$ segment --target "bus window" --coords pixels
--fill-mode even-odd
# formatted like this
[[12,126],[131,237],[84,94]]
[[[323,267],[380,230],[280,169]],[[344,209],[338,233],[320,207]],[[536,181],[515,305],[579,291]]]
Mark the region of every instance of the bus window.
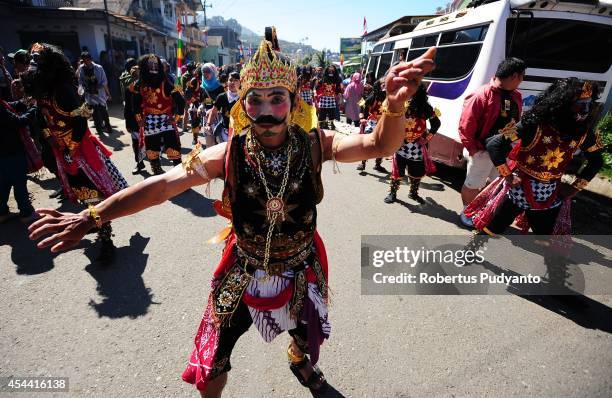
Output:
[[376,78],[378,78],[382,77],[386,73],[389,68],[391,64],[393,53],[385,53],[380,57],[380,61],[377,73],[376,74]]
[[395,42],[388,42],[387,44],[386,42],[382,51],[385,52],[393,51],[393,50],[395,46]]
[[433,34],[433,35],[417,37],[413,38],[412,41],[411,48],[417,48],[430,47],[435,46],[437,42],[438,34]]
[[379,60],[380,56],[371,56],[370,61],[367,68],[367,72],[371,72],[375,71],[378,63],[378,58]]
[[379,44],[374,47],[372,52],[375,53],[382,52],[384,44],[382,43],[380,44]]
[[475,42],[484,40],[484,35],[482,35],[483,28],[486,29],[487,27],[478,26],[478,27],[451,31],[442,33],[440,40],[439,45],[464,43]]
[[[510,52],[507,56],[519,57],[524,60],[529,68],[563,70],[596,73],[604,73],[609,70],[612,60],[612,54],[609,49],[612,48],[612,26],[583,21],[546,18],[525,18],[516,23],[516,19],[508,19],[507,24],[506,51]],[[515,25],[517,29],[515,35],[513,48],[509,49]]]
[[408,50],[407,48],[402,48],[404,49],[399,49],[395,51],[395,55],[393,59],[393,62],[401,62],[406,61],[407,54]]
[[[434,80],[456,80],[466,76],[473,68],[478,58],[482,44],[479,43],[475,44],[450,46],[444,46],[438,47],[435,60],[436,68],[426,77]],[[424,53],[427,49],[420,49],[418,50],[410,50],[408,54],[408,61],[415,59]]]

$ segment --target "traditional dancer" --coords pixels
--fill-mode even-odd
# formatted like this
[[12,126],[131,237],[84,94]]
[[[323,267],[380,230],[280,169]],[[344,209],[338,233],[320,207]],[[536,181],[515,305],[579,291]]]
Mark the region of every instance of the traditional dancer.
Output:
[[[374,131],[380,116],[380,110],[386,96],[386,93],[380,80],[374,83],[374,85],[372,90],[366,99],[362,108],[362,112],[360,114],[360,134],[370,134]],[[382,158],[375,158],[375,163],[374,170],[384,173],[388,172],[382,165]],[[366,160],[363,160],[357,167],[357,171],[365,171]],[[363,118],[367,115],[367,119]]]
[[192,76],[188,83],[186,84],[185,97],[187,104],[190,123],[193,138],[192,143],[193,145],[197,144],[201,125],[201,119],[198,114],[201,103],[201,72],[199,68],[195,68],[190,75]]
[[[596,113],[594,109],[599,90],[596,84],[574,78],[559,79],[538,96],[532,108],[524,114],[519,124],[510,123],[497,135],[488,140],[486,148],[501,176],[478,196],[466,209],[466,214],[473,218],[475,227],[490,235],[501,234],[523,212],[528,225],[521,223],[524,229],[531,228],[536,235],[561,235],[563,224],[568,225],[570,198],[586,186],[603,165],[602,151],[603,143],[594,128]],[[588,164],[580,169],[571,185],[562,184],[561,179],[578,148],[584,152]],[[558,217],[563,204],[566,208],[563,217]]]
[[387,76],[387,98],[377,127],[371,135],[336,135],[332,132],[318,130],[315,113],[297,94],[297,74],[289,59],[276,51],[278,42],[272,29],[266,29],[266,38],[241,73],[241,98],[232,113],[234,130],[229,141],[198,152],[194,150],[185,161],[184,167],[140,183],[112,197],[96,207],[93,213],[72,214],[43,211],[45,218],[31,226],[31,238],[36,239],[47,233],[53,234],[39,243],[39,247],[51,246],[53,251],[67,249],[77,244],[92,224],[92,217],[106,221],[131,214],[169,199],[193,186],[210,182],[213,178],[223,178],[225,182],[222,200],[215,205],[218,212],[233,221],[223,237],[226,242],[221,262],[215,271],[208,304],[195,339],[195,347],[183,376],[184,381],[195,384],[204,397],[219,397],[227,380],[227,373],[231,368],[230,356],[237,340],[253,323],[267,342],[285,330],[292,336],[288,352],[290,368],[302,384],[316,392],[329,388],[322,373],[316,367],[321,343],[329,337],[330,327],[327,312],[328,273],[325,249],[316,229],[318,204],[322,198],[321,169],[323,160],[348,162],[389,155],[402,143],[407,99],[416,91],[419,79],[433,68],[434,49],[429,50],[422,58],[392,67]]
[[135,60],[126,62],[126,70],[129,66],[129,75],[122,75],[122,80],[120,81],[122,85],[124,94],[124,117],[126,128],[131,135],[132,147],[134,154],[134,158],[136,165],[132,172],[133,175],[139,174],[145,169],[144,160],[146,156],[144,141],[144,137],[140,136],[140,126],[136,118],[137,112],[134,108],[135,101],[135,97],[138,93],[136,86],[139,79],[139,68]]
[[337,103],[336,99],[337,95],[341,93],[340,79],[337,70],[331,65],[326,68],[322,81],[318,83],[316,88],[319,114],[319,121],[321,128],[330,129],[335,129],[335,126],[333,122],[336,118]]
[[300,96],[307,104],[312,106],[314,102],[313,82],[312,71],[312,67],[308,66],[304,66],[300,68],[298,77],[299,81],[300,89]]
[[[389,194],[385,197],[384,202],[389,203],[395,202],[398,190],[407,168],[410,187],[409,197],[423,204],[423,200],[418,194],[420,182],[423,176],[435,172],[435,167],[428,154],[427,144],[440,127],[439,113],[428,102],[428,98],[425,86],[421,84],[417,92],[411,100],[406,114],[405,137],[403,144],[393,157],[392,172]],[[431,129],[427,130],[427,120],[429,120]]]
[[[126,181],[108,157],[112,154],[88,129],[87,121],[91,113],[87,108],[87,104],[81,105],[74,82],[75,73],[66,57],[57,47],[47,44],[36,43],[30,48],[31,62],[28,71],[23,75],[24,87],[27,94],[35,98],[44,119],[43,135],[48,141],[53,151],[57,164],[58,174],[66,197],[89,206],[90,212],[97,203],[128,186]],[[98,227],[98,240],[101,244],[101,251],[98,260],[105,262],[112,258],[114,250],[110,220],[101,221],[97,218],[86,232],[94,227]],[[55,210],[45,209],[45,213],[58,214]]]
[[174,115],[182,115],[184,110],[184,100],[179,90],[172,85],[166,78],[160,58],[152,53],[141,57],[138,62],[139,70],[139,79],[134,88],[133,109],[140,127],[140,133],[144,138],[146,150],[146,155],[150,162],[153,173],[157,175],[164,172],[161,166],[160,156],[163,145],[167,158],[176,165],[181,163],[181,147]]

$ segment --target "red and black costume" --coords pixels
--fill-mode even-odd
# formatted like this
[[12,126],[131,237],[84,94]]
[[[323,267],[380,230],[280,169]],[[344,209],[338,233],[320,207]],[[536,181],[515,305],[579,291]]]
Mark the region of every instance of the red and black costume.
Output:
[[[28,71],[24,77],[24,85],[26,92],[36,98],[38,107],[42,116],[42,127],[43,137],[48,140],[55,156],[59,178],[66,196],[75,202],[86,204],[95,204],[129,185],[110,159],[111,152],[89,131],[87,121],[91,113],[85,104],[81,104],[74,81],[74,72],[68,61],[61,51],[54,46],[35,43],[30,50],[33,60]],[[113,251],[111,226],[109,221],[100,228],[99,238],[102,242],[102,257],[107,258]]]
[[164,173],[161,167],[160,156],[163,145],[167,158],[175,164],[181,164],[181,147],[174,115],[182,115],[184,111],[184,100],[179,90],[174,88],[165,76],[160,59],[156,55],[150,54],[142,57],[139,61],[140,78],[133,88],[133,108],[140,125],[140,134],[146,148],[146,155],[150,162],[154,174]]
[[[466,215],[472,215],[476,227],[490,234],[501,234],[516,218],[524,213],[524,218],[535,234],[546,235],[557,234],[563,223],[569,224],[569,216],[564,220],[557,219],[562,205],[569,206],[571,201],[565,201],[559,191],[563,190],[561,179],[578,148],[582,151],[587,162],[577,173],[573,188],[582,190],[597,173],[603,164],[602,152],[603,144],[593,125],[594,111],[588,116],[582,117],[566,105],[548,112],[547,107],[558,107],[562,104],[584,103],[587,107],[595,101],[597,89],[586,81],[580,100],[576,100],[580,94],[579,80],[573,78],[558,81],[540,96],[532,108],[515,128],[507,128],[487,141],[487,149],[493,162],[503,177],[512,174],[520,177],[521,183],[512,187],[501,177],[484,190],[466,209]],[[528,228],[525,223],[520,222],[524,229]],[[584,120],[576,122],[575,117]]]

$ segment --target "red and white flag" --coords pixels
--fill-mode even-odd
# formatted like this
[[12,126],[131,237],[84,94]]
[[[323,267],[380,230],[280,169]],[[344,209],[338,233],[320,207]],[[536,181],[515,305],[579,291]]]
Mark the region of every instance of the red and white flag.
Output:
[[368,32],[367,31],[367,23],[366,18],[364,15],[363,24],[363,35],[361,36],[366,36]]

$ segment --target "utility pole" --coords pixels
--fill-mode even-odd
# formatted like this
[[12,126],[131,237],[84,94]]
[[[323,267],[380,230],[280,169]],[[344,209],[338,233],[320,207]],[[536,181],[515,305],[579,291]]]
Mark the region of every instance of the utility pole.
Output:
[[206,8],[211,8],[214,6],[211,4],[207,4],[207,0],[201,0],[202,8],[203,8],[204,18],[204,26],[207,26],[207,19],[206,12]]
[[113,55],[114,55],[112,40],[110,25],[109,19],[109,15],[107,3],[107,0],[104,0],[105,19],[107,27],[108,45],[109,54],[109,59],[111,63],[114,63],[114,59]]

